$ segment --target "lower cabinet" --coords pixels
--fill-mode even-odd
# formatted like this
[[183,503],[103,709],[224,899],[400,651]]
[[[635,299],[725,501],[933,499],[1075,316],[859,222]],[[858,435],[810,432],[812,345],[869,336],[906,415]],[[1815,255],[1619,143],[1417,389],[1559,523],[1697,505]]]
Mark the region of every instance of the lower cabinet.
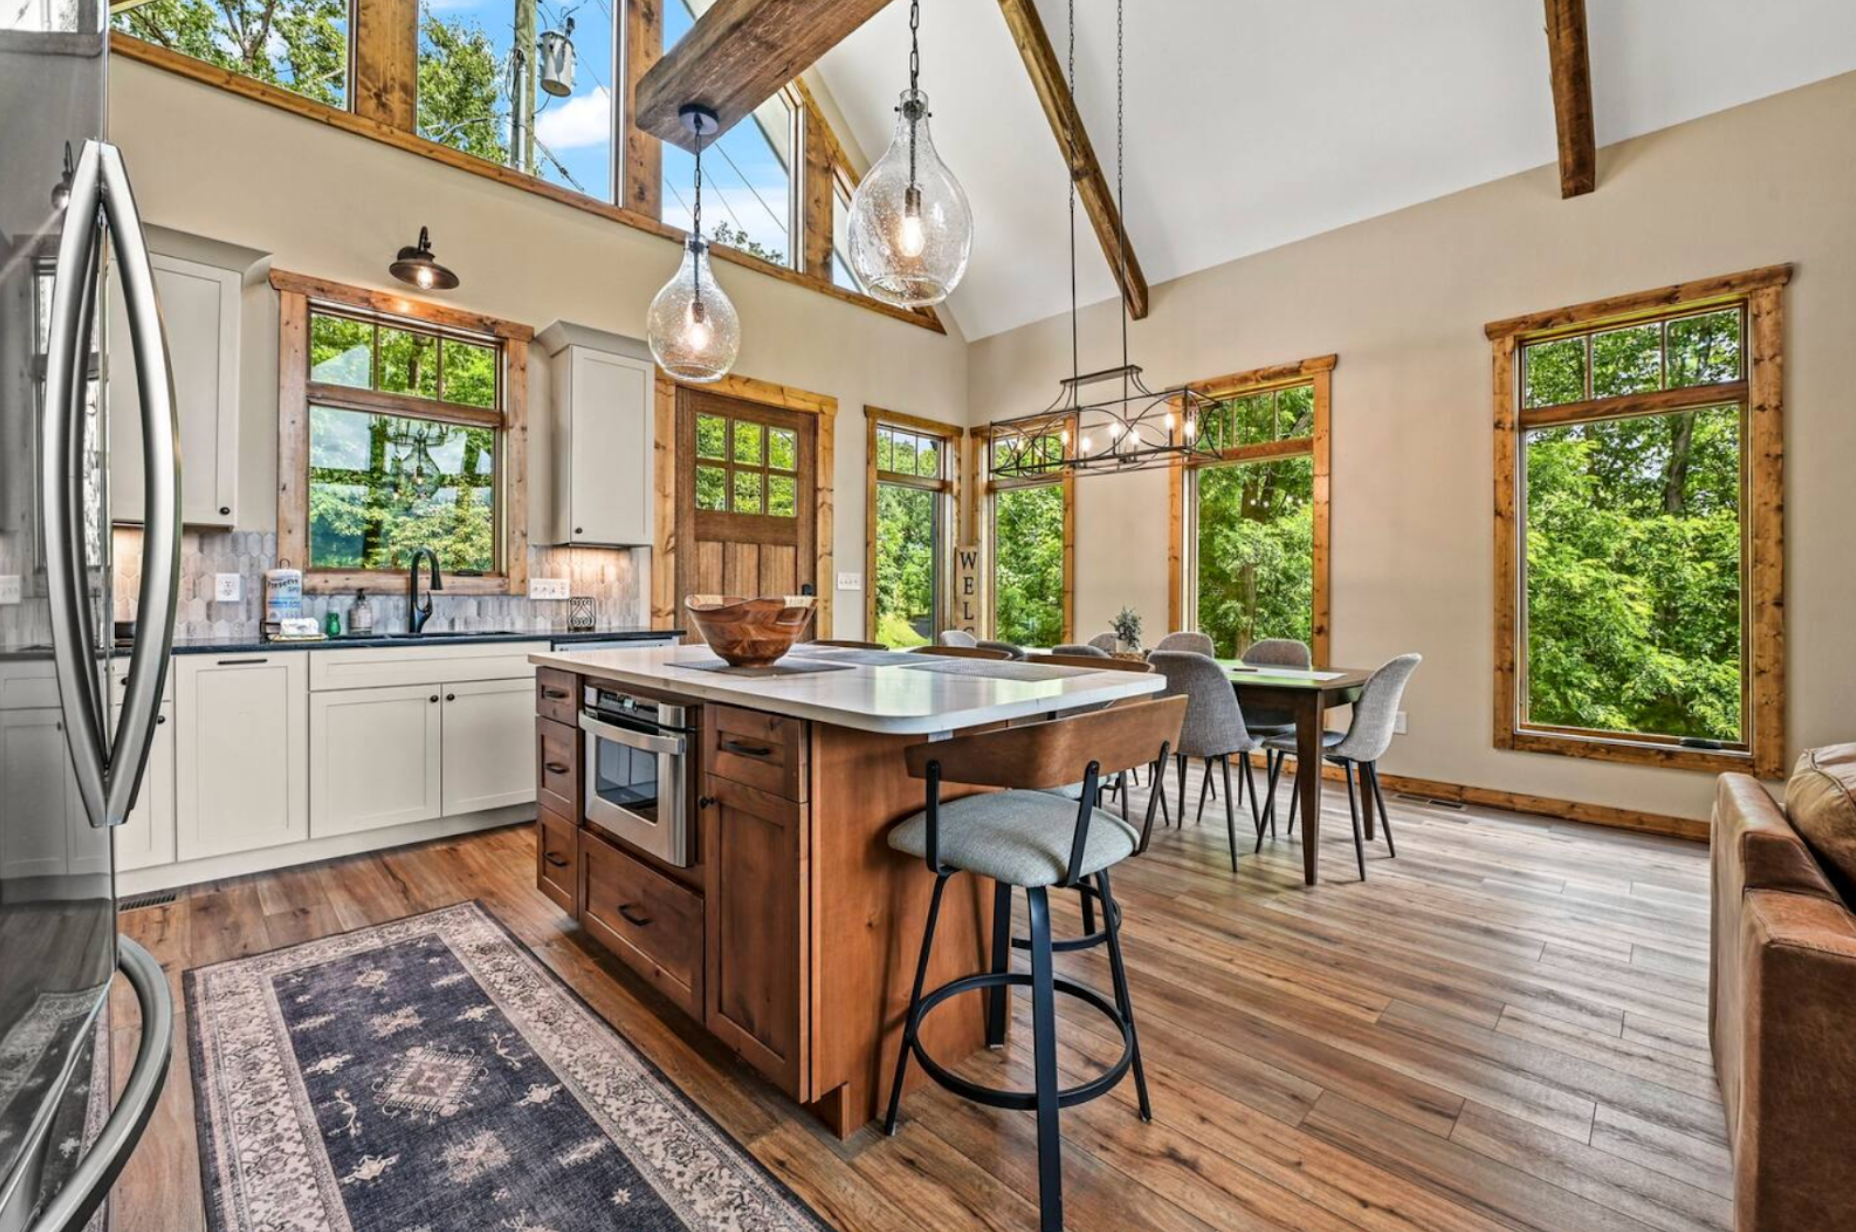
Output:
[[0,792],[4,792],[9,815],[35,818],[32,824],[0,826],[0,879],[11,881],[37,877],[59,877],[78,872],[102,872],[108,869],[109,831],[91,827],[69,763],[62,709],[37,707],[0,712]]
[[174,862],[176,857],[175,702],[162,702],[136,802],[122,826],[115,831],[115,867],[122,872]]
[[570,915],[577,915],[578,875],[578,846],[577,827],[544,809],[537,816],[537,884],[539,889],[564,912]]
[[199,859],[301,841],[309,837],[308,662],[302,652],[282,651],[273,654],[176,656],[175,665],[176,857],[181,860]]
[[537,787],[533,749],[530,738],[533,727],[535,684],[532,678],[455,683],[444,687],[442,751],[442,809],[446,816],[456,815],[535,801]]
[[[579,830],[580,921],[598,939],[688,1013],[700,1017],[703,1000],[704,960],[704,899],[628,855],[587,829]],[[550,837],[544,824],[543,839]]]
[[437,686],[422,685],[312,693],[310,697],[310,833],[318,838],[426,820],[441,816],[441,752],[444,721],[442,697]]

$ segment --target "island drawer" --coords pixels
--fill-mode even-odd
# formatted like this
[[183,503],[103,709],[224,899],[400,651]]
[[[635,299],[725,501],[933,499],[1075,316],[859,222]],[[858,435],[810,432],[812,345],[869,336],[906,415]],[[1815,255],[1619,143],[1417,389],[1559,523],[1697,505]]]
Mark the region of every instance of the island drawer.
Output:
[[802,720],[713,704],[706,708],[706,773],[798,802],[807,800],[806,745],[806,723]]
[[578,701],[575,695],[577,678],[572,674],[549,668],[539,668],[536,680],[536,708],[539,716],[572,727],[577,723]]
[[580,735],[578,729],[544,718],[536,720],[538,796],[542,806],[578,823],[581,818],[580,799]]
[[580,829],[581,921],[593,935],[684,1010],[699,1019],[703,1013],[704,907],[702,898],[642,864],[589,830]]
[[537,848],[537,885],[542,892],[570,915],[576,914],[577,865],[578,861],[576,828],[563,818],[544,809],[538,813],[536,830]]

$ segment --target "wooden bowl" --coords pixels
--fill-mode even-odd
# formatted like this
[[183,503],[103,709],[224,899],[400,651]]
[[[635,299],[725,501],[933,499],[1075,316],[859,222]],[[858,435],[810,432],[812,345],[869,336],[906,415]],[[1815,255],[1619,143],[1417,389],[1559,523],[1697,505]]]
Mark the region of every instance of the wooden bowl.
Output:
[[685,606],[696,628],[713,651],[728,664],[739,667],[766,667],[784,656],[809,627],[816,609],[816,596],[800,596],[745,598],[731,596],[691,595],[685,598]]

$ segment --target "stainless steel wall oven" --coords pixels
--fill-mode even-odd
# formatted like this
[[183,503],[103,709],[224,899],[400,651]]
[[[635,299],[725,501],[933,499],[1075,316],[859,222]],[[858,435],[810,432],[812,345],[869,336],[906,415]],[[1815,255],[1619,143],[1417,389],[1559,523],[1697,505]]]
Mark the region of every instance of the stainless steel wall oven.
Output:
[[579,725],[584,734],[585,810],[588,823],[674,867],[690,867],[696,860],[695,822],[700,736],[701,709],[629,694],[614,687],[590,684],[585,687]]

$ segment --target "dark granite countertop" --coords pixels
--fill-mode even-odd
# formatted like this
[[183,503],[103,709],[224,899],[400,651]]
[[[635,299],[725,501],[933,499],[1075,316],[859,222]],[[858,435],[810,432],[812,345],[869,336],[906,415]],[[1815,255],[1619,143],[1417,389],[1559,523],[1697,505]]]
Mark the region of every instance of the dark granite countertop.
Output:
[[[565,644],[619,640],[632,640],[683,635],[680,629],[660,630],[642,626],[607,626],[589,631],[539,630],[428,632],[414,638],[404,634],[377,636],[344,636],[311,641],[270,641],[260,640],[188,639],[176,638],[174,654],[248,653],[307,650],[358,649],[435,645],[506,643],[538,641]],[[125,656],[131,648],[119,645],[116,654]]]

